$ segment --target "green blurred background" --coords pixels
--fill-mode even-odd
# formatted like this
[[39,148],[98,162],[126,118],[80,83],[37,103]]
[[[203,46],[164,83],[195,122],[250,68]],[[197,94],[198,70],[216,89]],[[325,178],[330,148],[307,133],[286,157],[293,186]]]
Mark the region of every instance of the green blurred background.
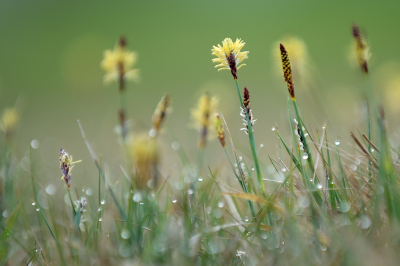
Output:
[[[243,39],[246,43],[244,50],[250,51],[246,64],[239,72],[239,86],[247,86],[251,94],[253,113],[257,120],[255,131],[257,144],[265,143],[260,155],[265,163],[269,153],[275,158],[277,139],[271,128],[276,122],[284,136],[289,136],[286,100],[286,86],[271,50],[278,50],[277,42],[288,35],[297,36],[306,43],[308,54],[308,79],[295,80],[298,104],[309,128],[320,129],[326,120],[332,143],[336,139],[348,140],[349,131],[358,128],[365,132],[365,105],[363,101],[366,82],[360,71],[349,63],[348,56],[352,40],[351,27],[353,22],[357,22],[365,33],[371,45],[371,76],[372,86],[386,106],[393,128],[397,131],[400,94],[400,81],[396,83],[400,59],[400,34],[397,28],[400,23],[400,1],[317,1],[313,0],[293,1],[280,0],[252,1],[13,1],[0,1],[0,110],[16,104],[21,111],[21,121],[17,135],[17,153],[21,160],[34,138],[41,144],[37,152],[43,162],[42,175],[50,179],[60,175],[58,167],[58,153],[61,146],[78,159],[84,159],[84,164],[76,166],[75,175],[81,177],[96,177],[96,172],[83,141],[76,120],[80,119],[96,154],[102,153],[111,173],[120,173],[117,165],[124,163],[113,127],[118,124],[117,111],[119,104],[117,85],[103,85],[103,72],[100,66],[104,50],[113,48],[120,33],[127,37],[129,49],[137,51],[139,55],[137,66],[141,71],[141,82],[137,84],[129,83],[127,96],[128,114],[135,132],[147,131],[151,124],[152,113],[164,92],[169,92],[173,99],[173,112],[167,117],[166,132],[161,138],[163,154],[170,155],[162,161],[166,174],[178,160],[170,145],[174,134],[191,158],[195,161],[197,133],[188,127],[190,110],[196,103],[199,96],[207,90],[220,98],[219,110],[224,113],[237,146],[248,154],[247,137],[238,130],[242,125],[234,82],[228,71],[217,72],[212,61],[211,48],[226,37]],[[212,165],[226,160],[214,139],[213,148],[209,145],[205,162]],[[57,187],[64,185],[56,180]]]

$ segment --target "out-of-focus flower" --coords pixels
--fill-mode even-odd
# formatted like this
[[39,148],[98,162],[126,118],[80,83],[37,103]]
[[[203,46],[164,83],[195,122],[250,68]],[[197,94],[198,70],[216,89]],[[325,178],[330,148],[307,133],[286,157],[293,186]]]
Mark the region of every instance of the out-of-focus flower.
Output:
[[206,141],[208,134],[212,129],[212,123],[211,116],[215,111],[218,104],[218,100],[215,96],[211,97],[209,93],[204,93],[199,100],[197,108],[192,109],[191,113],[192,119],[192,126],[199,132],[198,147],[203,148],[205,147]]
[[218,137],[223,148],[225,148],[226,143],[225,140],[224,128],[223,127],[221,118],[219,114],[217,114],[216,113],[214,122],[215,126],[215,129]]
[[241,50],[245,44],[241,39],[236,39],[236,42],[234,42],[229,38],[225,38],[222,43],[222,47],[219,43],[217,47],[213,45],[212,54],[218,57],[211,60],[219,64],[214,67],[220,68],[217,70],[230,69],[234,79],[237,79],[237,70],[246,64],[240,64],[243,60],[248,58],[248,51],[241,52]]
[[158,152],[158,148],[155,140],[147,134],[140,134],[142,135],[133,136],[131,142],[131,146],[130,150],[133,161],[133,166],[134,182],[137,188],[141,190],[145,189],[149,187],[149,182],[153,180],[153,185],[156,186],[157,182],[157,174]]
[[169,108],[171,101],[171,97],[166,93],[162,98],[160,102],[159,102],[155,111],[152,118],[152,128],[149,133],[151,137],[157,137],[159,134],[160,129],[162,123],[165,119],[166,114]]
[[139,73],[138,69],[131,69],[137,60],[137,53],[130,51],[126,49],[126,41],[124,37],[120,37],[120,38],[114,49],[115,50],[106,50],[104,53],[104,58],[101,63],[101,67],[103,68],[106,73],[104,77],[104,82],[119,81],[120,83],[120,90],[125,79],[130,80],[137,81],[139,77]]
[[68,190],[70,189],[70,181],[71,177],[70,174],[74,164],[81,162],[81,160],[77,161],[74,162],[71,155],[68,154],[65,150],[61,149],[60,152],[60,166],[62,174],[61,180],[62,179],[64,179]]
[[361,32],[357,24],[354,23],[353,26],[352,31],[354,39],[354,47],[352,50],[352,54],[354,55],[350,56],[355,59],[358,63],[364,73],[368,74],[368,63],[370,56],[371,56],[369,47],[364,36]]
[[19,117],[16,109],[14,108],[7,108],[3,113],[1,120],[0,127],[1,131],[2,131],[8,136],[12,135],[16,128],[19,120]]

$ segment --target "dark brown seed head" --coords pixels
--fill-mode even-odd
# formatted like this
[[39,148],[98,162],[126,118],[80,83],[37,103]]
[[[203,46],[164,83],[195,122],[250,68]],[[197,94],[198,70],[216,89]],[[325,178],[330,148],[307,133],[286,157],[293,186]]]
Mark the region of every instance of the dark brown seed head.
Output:
[[126,44],[126,40],[125,36],[121,35],[119,39],[119,45],[121,48],[125,48]]
[[289,57],[287,52],[283,44],[280,44],[281,58],[282,62],[282,66],[284,78],[287,84],[290,95],[293,100],[295,100],[294,88],[294,84],[292,75],[292,71]]
[[229,67],[231,71],[232,75],[235,78],[233,79],[237,79],[237,71],[236,60],[235,55],[231,52],[229,56],[226,57],[228,62]]

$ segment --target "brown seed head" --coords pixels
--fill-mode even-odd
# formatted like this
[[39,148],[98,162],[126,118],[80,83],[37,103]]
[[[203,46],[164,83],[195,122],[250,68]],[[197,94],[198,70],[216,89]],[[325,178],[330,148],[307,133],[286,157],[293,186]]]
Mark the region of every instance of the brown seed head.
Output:
[[240,130],[244,130],[248,135],[248,126],[246,113],[248,115],[251,125],[253,126],[256,119],[253,118],[251,108],[249,91],[246,86],[244,89],[243,100],[243,107],[241,107],[241,112],[240,114],[243,118],[244,123],[243,124],[245,127]]
[[289,57],[287,52],[283,44],[280,44],[281,58],[282,62],[282,66],[284,78],[287,84],[290,95],[293,101],[294,100],[295,100],[294,88],[294,84],[292,75],[292,71]]

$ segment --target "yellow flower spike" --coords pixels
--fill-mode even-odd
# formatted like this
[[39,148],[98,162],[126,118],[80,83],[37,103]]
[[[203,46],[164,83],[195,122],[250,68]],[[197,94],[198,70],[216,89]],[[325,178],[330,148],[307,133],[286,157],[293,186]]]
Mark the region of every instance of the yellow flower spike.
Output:
[[[131,69],[137,60],[137,53],[130,51],[126,49],[126,41],[124,37],[121,37],[113,50],[106,50],[104,53],[104,58],[101,63],[101,66],[106,73],[104,77],[104,82],[119,81],[121,85],[125,79],[130,80],[137,81],[139,77],[139,69]],[[123,86],[120,87],[123,88]]]
[[237,70],[246,64],[240,64],[243,60],[248,58],[248,51],[241,52],[241,50],[245,44],[241,39],[237,38],[235,43],[229,38],[225,38],[222,43],[222,47],[219,43],[217,47],[213,45],[212,54],[218,57],[211,60],[215,63],[220,63],[215,66],[219,70],[227,69],[230,70],[234,79],[237,79]]
[[155,139],[151,138],[148,134],[143,134],[132,137],[130,152],[131,150],[131,156],[133,160],[134,172],[134,182],[137,188],[141,190],[149,188],[149,181],[153,180],[153,185],[156,186],[157,176],[158,150]]
[[225,139],[224,129],[222,125],[222,121],[220,115],[218,114],[216,114],[214,122],[215,124],[215,129],[218,137],[223,148],[225,148],[226,144]]
[[152,118],[152,128],[149,133],[151,137],[156,137],[158,136],[160,131],[161,125],[168,111],[171,102],[171,98],[166,92],[162,98],[160,102],[159,102],[155,111]]
[[17,126],[19,119],[19,117],[16,109],[14,108],[9,108],[4,111],[1,119],[0,128],[6,135],[6,136],[10,136],[15,130]]
[[364,36],[361,32],[357,24],[353,23],[353,36],[355,40],[355,54],[359,64],[361,68],[365,74],[368,74],[368,62],[371,55],[369,49],[369,47]]
[[215,96],[211,97],[209,93],[205,93],[199,100],[197,108],[192,110],[191,113],[193,124],[193,126],[199,133],[198,148],[205,148],[206,141],[208,134],[212,129],[212,125],[211,116],[215,111],[218,104],[218,100]]

